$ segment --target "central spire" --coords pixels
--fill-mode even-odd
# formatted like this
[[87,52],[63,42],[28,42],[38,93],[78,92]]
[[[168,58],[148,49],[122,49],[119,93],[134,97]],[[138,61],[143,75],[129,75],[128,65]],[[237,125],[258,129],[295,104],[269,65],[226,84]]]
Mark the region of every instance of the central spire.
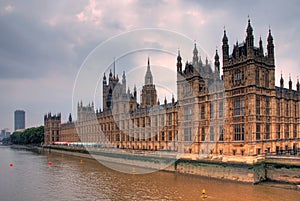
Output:
[[148,56],[148,61],[147,70],[145,76],[145,85],[152,85],[153,83],[153,79],[150,67],[150,60]]

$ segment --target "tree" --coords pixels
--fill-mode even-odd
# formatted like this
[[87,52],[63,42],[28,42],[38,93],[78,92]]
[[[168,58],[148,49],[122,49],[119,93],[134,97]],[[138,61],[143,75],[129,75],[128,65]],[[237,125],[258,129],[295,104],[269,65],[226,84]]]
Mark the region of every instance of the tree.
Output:
[[44,126],[39,126],[41,127],[35,127],[29,128],[22,132],[15,132],[10,136],[8,140],[13,144],[25,144],[23,145],[32,144],[41,144],[44,140]]

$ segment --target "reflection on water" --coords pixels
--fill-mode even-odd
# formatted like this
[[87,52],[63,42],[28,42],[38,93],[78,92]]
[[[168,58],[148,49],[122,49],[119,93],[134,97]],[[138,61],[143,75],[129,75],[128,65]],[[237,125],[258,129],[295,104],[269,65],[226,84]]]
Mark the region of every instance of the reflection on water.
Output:
[[[64,155],[41,153],[40,154],[22,150],[16,150],[0,146],[0,200],[5,201],[18,200],[27,201],[44,200],[42,201],[65,200],[200,200],[202,189],[206,189],[208,198],[204,200],[277,200],[299,200],[300,195],[300,191],[277,188],[265,185],[242,184],[198,177],[165,172],[157,172],[149,174],[137,175],[125,174],[111,170],[93,160],[72,157]],[[13,167],[8,166],[13,163]],[[47,164],[51,161],[52,165]]]

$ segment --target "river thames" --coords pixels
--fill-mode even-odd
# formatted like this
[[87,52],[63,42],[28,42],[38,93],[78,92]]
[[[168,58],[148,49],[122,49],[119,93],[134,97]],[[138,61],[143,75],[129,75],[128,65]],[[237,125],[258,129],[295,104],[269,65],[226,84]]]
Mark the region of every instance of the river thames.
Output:
[[121,173],[110,169],[93,160],[73,157],[51,153],[39,153],[23,150],[11,149],[10,147],[0,146],[0,201],[32,201],[41,200],[45,201],[62,200],[151,200],[202,200],[200,196],[203,188],[208,196],[205,200],[227,200],[231,201],[238,200],[254,201],[261,200],[299,200],[300,196],[300,192],[296,190],[275,187],[271,184],[256,185],[231,182],[179,174],[160,171],[148,174],[138,175]]

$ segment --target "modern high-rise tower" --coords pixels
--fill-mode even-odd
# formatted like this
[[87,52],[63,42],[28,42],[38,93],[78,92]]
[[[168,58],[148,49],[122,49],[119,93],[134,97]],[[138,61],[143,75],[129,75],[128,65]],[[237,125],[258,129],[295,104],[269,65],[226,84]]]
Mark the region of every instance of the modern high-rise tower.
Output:
[[14,129],[15,131],[21,129],[25,129],[25,111],[23,110],[16,110],[14,113]]

